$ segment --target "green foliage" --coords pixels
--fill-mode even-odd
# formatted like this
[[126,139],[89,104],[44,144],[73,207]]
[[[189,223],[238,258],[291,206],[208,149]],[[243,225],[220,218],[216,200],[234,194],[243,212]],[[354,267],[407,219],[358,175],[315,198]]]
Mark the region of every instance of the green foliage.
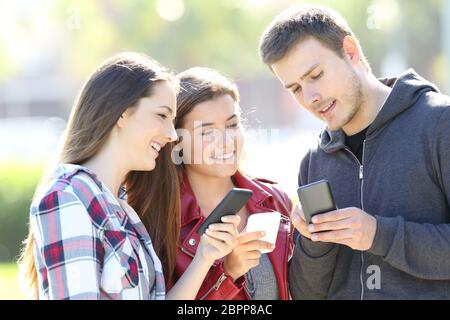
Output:
[[[39,6],[33,7],[23,19],[20,30],[24,34],[33,33],[33,24],[25,23],[36,15],[45,17],[51,26],[46,36],[55,38],[55,46],[46,48],[57,55],[59,68],[73,80],[82,81],[104,59],[120,51],[135,51],[147,53],[165,65],[179,71],[197,65],[216,68],[237,79],[265,76],[270,78],[270,73],[260,61],[258,53],[259,38],[267,24],[280,12],[291,5],[306,3],[322,4],[335,9],[344,16],[359,39],[375,73],[382,76],[379,72],[384,58],[390,51],[401,52],[407,59],[406,64],[412,66],[423,75],[439,79],[439,71],[433,71],[434,62],[440,55],[440,28],[442,0],[432,0],[425,2],[421,0],[294,0],[273,1],[237,0],[137,0],[133,1],[119,0],[103,1],[61,0],[48,3],[39,10]],[[21,70],[20,61],[3,46],[0,40],[0,81]],[[173,21],[164,20],[158,13],[157,8],[161,3],[175,2],[182,3],[184,11],[180,18]],[[390,19],[390,23],[385,23],[380,27],[369,27],[375,17],[382,20]],[[436,48],[433,50],[416,50],[419,48]],[[379,8],[376,15],[373,8]]]
[[41,174],[41,166],[26,166],[15,163],[2,163],[0,167],[0,261],[7,262],[12,261],[17,258],[20,250],[21,244],[27,234],[28,219],[30,203]]
[[[263,74],[269,77],[269,73],[260,61],[258,53],[259,38],[265,27],[277,14],[290,5],[305,2],[327,5],[339,11],[348,21],[370,53],[369,57],[374,57],[375,64],[388,43],[382,45],[383,41],[375,42],[383,35],[378,31],[368,30],[366,24],[368,14],[367,8],[373,0],[351,0],[275,1],[265,5],[251,5],[252,1],[219,0],[215,1],[191,0],[184,0],[185,10],[183,16],[175,21],[166,21],[158,15],[155,9],[157,1],[152,0],[93,2],[66,0],[56,2],[53,10],[57,25],[61,26],[64,52],[62,56],[69,73],[83,78],[104,59],[116,52],[127,50],[145,52],[176,71],[198,65],[216,68],[234,77],[253,77]],[[73,9],[79,13],[79,28],[68,28],[67,23],[73,13]]]
[[6,264],[0,263],[0,300],[17,300],[26,299],[25,295],[21,291],[19,287],[18,280],[18,266],[15,264]]

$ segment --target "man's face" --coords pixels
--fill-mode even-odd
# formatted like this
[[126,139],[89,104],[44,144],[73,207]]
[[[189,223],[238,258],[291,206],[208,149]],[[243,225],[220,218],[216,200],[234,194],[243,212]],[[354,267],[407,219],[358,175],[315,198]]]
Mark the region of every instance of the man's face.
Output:
[[330,130],[342,129],[356,121],[355,116],[358,112],[363,102],[363,98],[361,81],[357,74],[350,58],[346,56],[341,57],[314,38],[307,38],[294,46],[285,57],[273,64],[272,68],[277,77],[290,92],[298,103],[318,118],[326,123]]

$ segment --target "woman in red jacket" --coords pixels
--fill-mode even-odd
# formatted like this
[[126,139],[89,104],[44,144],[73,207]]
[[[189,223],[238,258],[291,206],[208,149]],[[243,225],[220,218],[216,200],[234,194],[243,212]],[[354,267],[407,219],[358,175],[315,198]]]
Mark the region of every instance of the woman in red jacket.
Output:
[[[214,263],[204,281],[196,299],[215,299],[230,300],[265,299],[269,300],[289,299],[287,280],[287,269],[293,246],[290,218],[292,203],[288,196],[271,181],[250,178],[238,170],[244,140],[240,117],[239,94],[236,85],[214,70],[196,67],[188,70],[178,75],[181,89],[177,97],[177,114],[175,126],[181,141],[174,150],[179,152],[179,174],[181,182],[181,231],[175,271],[174,280],[181,276],[193,259],[199,242],[199,237],[196,231],[207,216],[233,187],[251,189],[254,193],[245,207],[238,213],[240,217],[238,245],[230,254]],[[248,216],[252,213],[277,211],[281,213],[281,221],[275,246],[260,240],[264,235],[260,232],[245,233]],[[269,254],[260,254],[260,249],[271,249]]]

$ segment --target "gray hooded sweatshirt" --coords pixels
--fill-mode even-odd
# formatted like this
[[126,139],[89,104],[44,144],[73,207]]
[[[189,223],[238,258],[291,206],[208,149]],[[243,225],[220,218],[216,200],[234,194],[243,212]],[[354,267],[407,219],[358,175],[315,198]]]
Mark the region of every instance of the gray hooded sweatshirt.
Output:
[[302,236],[298,237],[289,273],[290,288],[293,299],[450,299],[450,97],[440,94],[435,86],[422,78],[410,69],[395,80],[388,81],[392,91],[376,118],[368,129],[363,146],[362,164],[345,145],[345,136],[342,130],[334,131],[325,130],[321,134],[319,143],[303,159],[300,167],[299,186],[323,179],[329,180],[338,208],[358,207],[377,218],[377,229],[373,245],[369,250],[361,252],[339,244],[313,242]]

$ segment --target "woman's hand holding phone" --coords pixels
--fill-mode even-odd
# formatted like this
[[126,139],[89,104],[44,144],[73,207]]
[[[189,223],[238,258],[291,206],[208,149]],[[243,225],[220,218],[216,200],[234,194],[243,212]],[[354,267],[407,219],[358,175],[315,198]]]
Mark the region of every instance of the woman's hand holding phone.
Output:
[[240,222],[240,217],[237,215],[230,215],[221,217],[222,223],[211,224],[201,238],[196,254],[199,254],[203,260],[210,262],[212,264],[215,260],[220,259],[229,254],[236,247],[238,235],[237,227]]
[[231,253],[227,255],[224,261],[224,269],[233,279],[235,281],[246,273],[251,269],[259,265],[261,254],[261,250],[273,250],[274,245],[260,240],[265,236],[265,232],[256,231],[256,232],[241,233],[238,237],[238,244]]

